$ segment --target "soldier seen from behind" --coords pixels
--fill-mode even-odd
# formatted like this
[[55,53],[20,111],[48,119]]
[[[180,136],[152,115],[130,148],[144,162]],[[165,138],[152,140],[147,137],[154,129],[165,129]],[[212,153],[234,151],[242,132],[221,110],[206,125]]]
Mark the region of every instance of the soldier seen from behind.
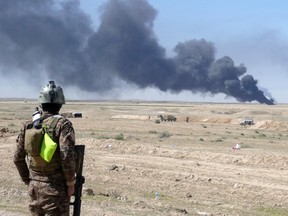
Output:
[[70,197],[74,194],[75,174],[76,170],[75,155],[74,146],[75,148],[75,133],[71,122],[59,114],[60,109],[65,102],[65,98],[61,87],[55,85],[54,81],[50,81],[49,84],[45,85],[40,92],[39,101],[42,111],[40,121],[36,124],[31,121],[24,123],[18,136],[16,141],[17,145],[14,155],[14,162],[22,180],[27,185],[29,185],[29,194],[30,198],[29,205],[29,209],[32,215],[45,216],[69,216],[69,211]]

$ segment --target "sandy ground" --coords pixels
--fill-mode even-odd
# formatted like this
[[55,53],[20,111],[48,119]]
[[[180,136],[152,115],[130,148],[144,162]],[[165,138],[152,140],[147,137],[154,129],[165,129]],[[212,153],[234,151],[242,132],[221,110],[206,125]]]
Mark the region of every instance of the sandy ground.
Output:
[[[127,102],[76,102],[69,102],[62,108],[61,112],[82,112],[84,118],[69,118],[73,123],[77,137],[77,143],[86,145],[84,172],[86,180],[84,185],[81,215],[109,216],[124,215],[191,215],[244,216],[251,215],[255,216],[288,215],[288,143],[288,109],[287,105],[279,105],[271,106],[256,104],[227,104],[152,102],[131,101]],[[27,187],[21,182],[13,162],[13,156],[17,134],[20,128],[20,123],[30,118],[37,102],[25,100],[12,101],[2,100],[0,104],[0,153],[2,157],[0,164],[0,215],[29,215],[27,207],[28,198],[27,193]],[[176,122],[164,121],[159,124],[155,123],[158,114],[171,114],[178,118]],[[240,120],[246,117],[252,117],[256,124],[249,126],[240,126]],[[232,149],[237,145],[241,149]]]

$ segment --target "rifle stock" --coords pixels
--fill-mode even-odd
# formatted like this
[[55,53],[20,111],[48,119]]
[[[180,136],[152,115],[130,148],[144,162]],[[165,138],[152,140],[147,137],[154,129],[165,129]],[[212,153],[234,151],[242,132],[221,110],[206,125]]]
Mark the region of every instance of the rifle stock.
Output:
[[83,170],[84,156],[85,149],[85,145],[75,145],[75,151],[77,154],[77,159],[76,164],[77,168],[76,177],[75,192],[73,196],[74,196],[74,201],[69,204],[72,205],[73,205],[73,216],[80,216],[81,209],[81,205],[82,187],[85,182],[85,179],[83,175],[82,174]]

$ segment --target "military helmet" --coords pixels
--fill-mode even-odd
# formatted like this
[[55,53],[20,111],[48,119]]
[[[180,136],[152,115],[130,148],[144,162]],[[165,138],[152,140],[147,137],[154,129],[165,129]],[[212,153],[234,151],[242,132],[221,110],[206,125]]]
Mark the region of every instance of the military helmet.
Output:
[[42,104],[47,103],[62,104],[60,105],[65,104],[65,99],[62,88],[60,86],[56,86],[54,81],[49,81],[49,84],[45,85],[41,90],[39,98],[39,103]]

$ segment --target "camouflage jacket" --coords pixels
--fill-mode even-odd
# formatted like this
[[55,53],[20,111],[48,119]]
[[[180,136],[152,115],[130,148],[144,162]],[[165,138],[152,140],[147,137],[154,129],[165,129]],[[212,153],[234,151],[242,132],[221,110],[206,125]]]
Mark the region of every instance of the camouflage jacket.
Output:
[[[43,173],[32,169],[27,159],[28,155],[25,149],[24,141],[25,139],[25,131],[33,127],[33,125],[31,121],[24,123],[18,136],[16,140],[17,146],[14,155],[14,162],[20,175],[22,179],[25,184],[29,184],[31,179],[41,181],[45,181],[59,183],[66,183],[67,186],[71,186],[75,184],[75,169],[76,169],[74,148],[75,144],[75,135],[74,130],[72,124],[68,119],[64,118],[60,118],[55,127],[52,139],[58,143],[58,148],[57,146],[56,153],[58,150],[59,159],[58,161],[60,169],[56,172],[51,174]],[[49,118],[44,118],[52,114],[45,112],[44,111],[43,116],[43,123],[47,122]]]

